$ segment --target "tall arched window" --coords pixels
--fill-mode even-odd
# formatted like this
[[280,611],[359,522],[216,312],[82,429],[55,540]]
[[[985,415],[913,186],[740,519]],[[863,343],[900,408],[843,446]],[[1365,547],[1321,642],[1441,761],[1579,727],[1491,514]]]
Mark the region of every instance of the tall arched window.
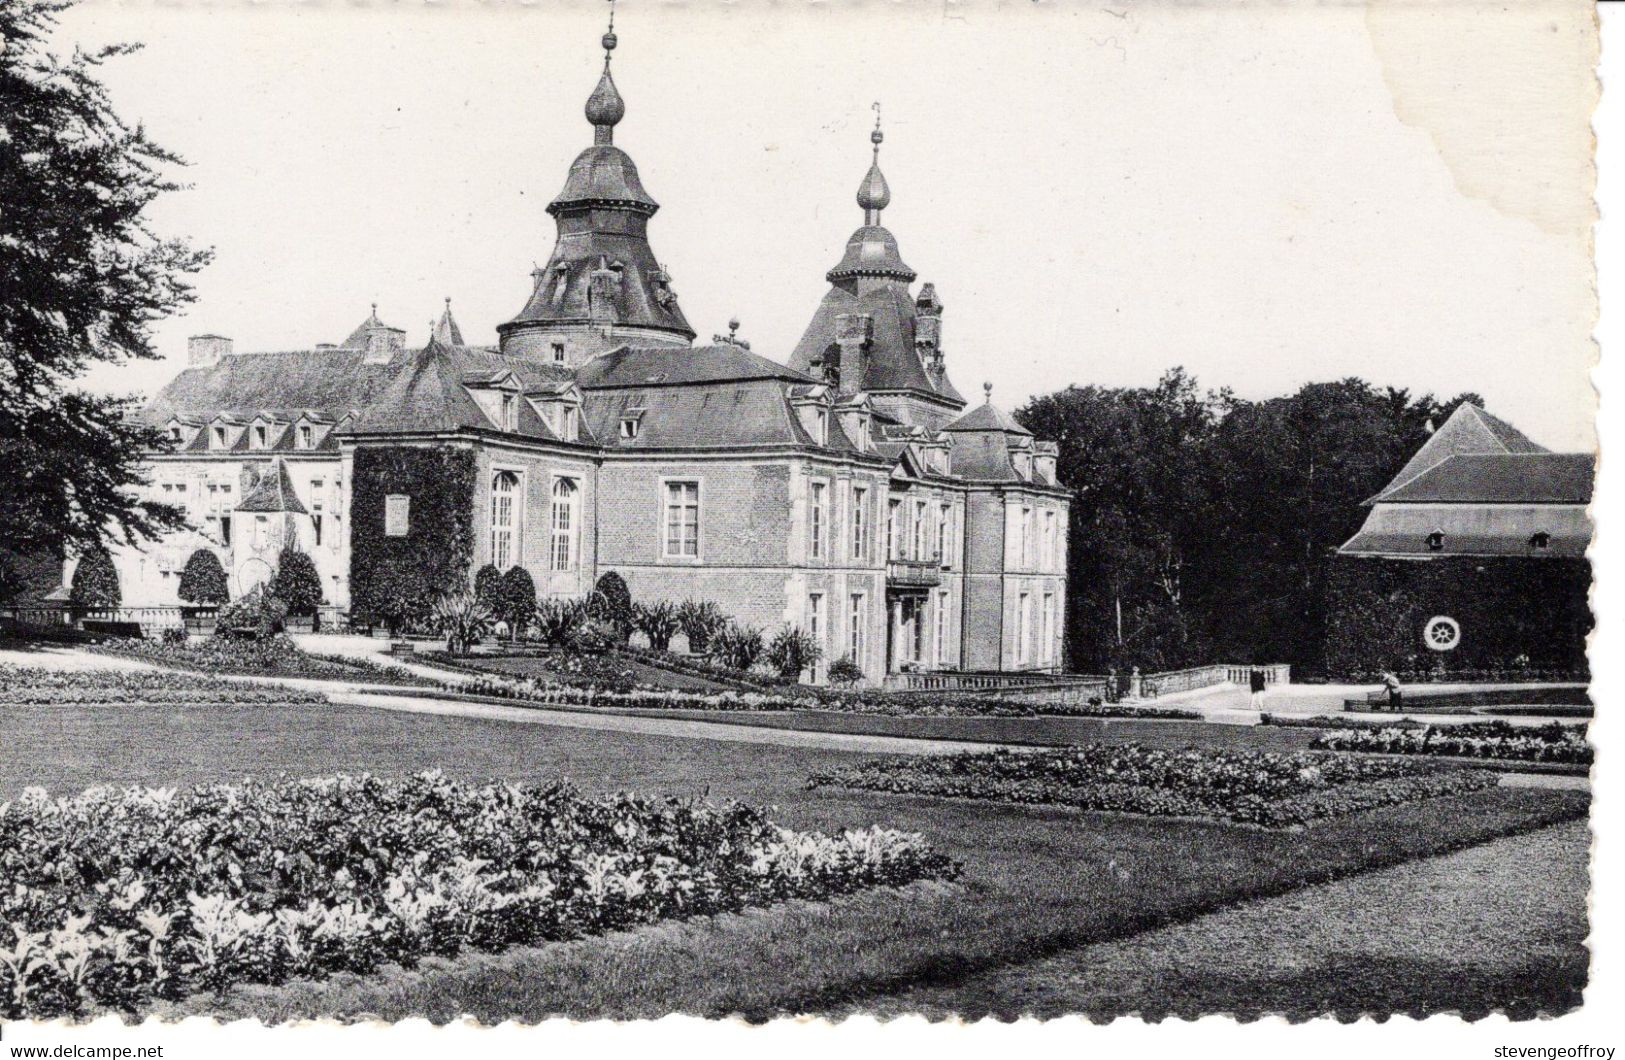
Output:
[[573,569],[577,552],[576,541],[579,523],[577,512],[578,487],[572,479],[558,478],[552,488],[551,538],[552,568],[561,571]]
[[491,562],[500,570],[506,570],[517,562],[515,547],[517,522],[516,501],[519,479],[515,472],[499,471],[493,476],[491,491]]

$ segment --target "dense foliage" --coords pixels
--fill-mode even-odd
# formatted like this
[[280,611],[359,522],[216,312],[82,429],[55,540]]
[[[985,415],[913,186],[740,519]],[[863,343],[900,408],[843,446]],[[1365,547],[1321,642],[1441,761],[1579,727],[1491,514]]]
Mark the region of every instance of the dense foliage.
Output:
[[322,602],[322,587],[320,577],[311,556],[294,544],[288,544],[280,551],[277,568],[269,583],[269,593],[284,603],[291,616],[313,616]]
[[444,594],[436,600],[434,607],[434,621],[438,632],[446,638],[446,651],[455,656],[467,654],[471,647],[492,631],[495,620],[492,611],[474,590],[461,590],[454,593]]
[[1542,726],[1516,726],[1504,721],[1411,727],[1343,728],[1316,736],[1312,746],[1329,750],[1395,754],[1407,754],[1555,763],[1591,764],[1594,750],[1587,741],[1586,727],[1553,722]]
[[54,801],[37,787],[0,807],[0,832],[9,838],[0,858],[0,1016],[42,1018],[107,1009],[137,1011],[153,1001],[231,985],[369,972],[388,961],[412,967],[422,958],[571,938],[682,916],[706,915],[792,898],[813,899],[955,873],[956,867],[914,835],[874,827],[831,835],[778,828],[751,806],[617,794],[588,798],[563,785],[466,784],[430,772],[399,781],[363,776],[161,789],[101,787]]
[[288,612],[287,605],[278,598],[266,592],[264,586],[257,586],[238,599],[229,603],[222,608],[217,618],[218,639],[266,639],[282,632]]
[[98,652],[142,659],[160,665],[210,674],[222,674],[399,682],[401,671],[359,660],[327,658],[304,652],[283,635],[249,638],[217,635],[199,641],[158,642],[137,638],[107,640],[90,649]]
[[[352,476],[351,529],[351,583],[353,611],[379,620],[397,633],[427,621],[434,601],[441,593],[455,591],[467,584],[473,549],[472,520],[476,477],[474,454],[468,450],[403,446],[382,447],[364,446],[356,451]],[[407,531],[402,537],[385,535],[386,497],[400,494],[410,498]]]
[[218,557],[212,549],[200,548],[192,553],[183,569],[177,591],[178,598],[187,603],[206,606],[226,603],[229,599],[229,588],[227,578]]
[[527,570],[515,565],[503,574],[498,593],[497,618],[508,625],[510,638],[517,639],[535,617],[537,610],[537,600],[534,582]]
[[775,634],[764,651],[764,660],[784,679],[794,679],[816,664],[824,656],[822,647],[811,633],[798,627],[786,627]]
[[703,653],[709,650],[711,638],[727,626],[727,618],[718,605],[711,601],[688,599],[679,604],[677,615],[682,631],[688,642],[689,651],[693,653]]
[[17,556],[81,551],[100,543],[105,535],[130,542],[182,525],[182,512],[173,506],[139,499],[133,488],[142,483],[141,452],[168,444],[159,428],[127,418],[137,405],[133,398],[93,396],[70,385],[91,364],[156,358],[151,327],[193,300],[190,276],[205,264],[209,255],[154,233],[148,207],[177,186],[165,175],[181,161],[120,117],[100,77],[102,64],[135,50],[126,44],[81,51],[53,38],[65,0],[10,0],[0,6],[0,270],[0,497],[0,593],[16,590]]
[[619,632],[623,642],[633,629],[633,602],[624,578],[614,570],[603,573],[597,581],[589,602],[593,617],[605,622]]
[[647,638],[651,649],[662,652],[669,650],[671,640],[682,627],[678,607],[665,600],[654,604],[633,604],[633,622],[635,628]]
[[1387,759],[1368,759],[1342,755],[1196,749],[1166,750],[1133,744],[1111,745],[1097,744],[1038,751],[997,751],[887,758],[808,779],[810,787],[833,786],[898,793],[1008,802],[1044,804],[1162,816],[1201,817],[1272,827],[1296,826],[1388,805],[1494,787],[1496,773]]
[[1073,387],[1034,399],[1015,414],[1025,427],[1059,444],[1058,477],[1073,493],[1070,531],[1067,642],[1069,668],[1082,672],[1171,670],[1218,660],[1288,662],[1301,674],[1320,673],[1329,599],[1326,583],[1333,550],[1354,533],[1366,515],[1361,503],[1379,490],[1425,440],[1428,422],[1440,422],[1471,394],[1446,401],[1373,386],[1357,379],[1307,385],[1291,396],[1250,403],[1226,391],[1202,392],[1193,378],[1176,368],[1150,388]]
[[122,599],[120,581],[112,558],[106,547],[98,542],[80,557],[70,583],[70,602],[77,609],[106,609],[119,607]]

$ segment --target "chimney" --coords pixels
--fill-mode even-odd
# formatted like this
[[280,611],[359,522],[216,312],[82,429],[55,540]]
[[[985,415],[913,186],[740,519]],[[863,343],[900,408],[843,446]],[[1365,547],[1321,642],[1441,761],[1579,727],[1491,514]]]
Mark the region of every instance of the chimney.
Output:
[[221,357],[232,355],[233,345],[231,338],[210,334],[190,336],[188,343],[188,367],[206,367],[217,363]]
[[943,354],[941,344],[941,318],[943,306],[935,291],[933,284],[927,283],[922,288],[916,300],[915,346],[923,364],[936,376],[940,377],[943,370]]
[[866,314],[839,314],[836,319],[836,341],[839,347],[839,357],[836,373],[839,394],[844,397],[861,391],[866,369],[866,350],[872,334],[872,318]]

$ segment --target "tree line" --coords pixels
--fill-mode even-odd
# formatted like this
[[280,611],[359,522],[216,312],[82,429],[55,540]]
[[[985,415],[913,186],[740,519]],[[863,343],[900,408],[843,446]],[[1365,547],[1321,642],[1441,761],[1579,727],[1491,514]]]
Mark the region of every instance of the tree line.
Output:
[[1228,389],[1205,390],[1183,368],[1173,368],[1150,387],[1072,386],[1028,401],[1014,416],[1035,435],[1059,443],[1057,476],[1073,494],[1069,533],[1066,644],[1069,669],[1088,673],[1134,667],[1153,672],[1223,661],[1290,662],[1301,674],[1321,671],[1328,606],[1327,578],[1336,548],[1356,532],[1368,510],[1362,504],[1379,491],[1458,405],[1484,402],[1472,392],[1444,400],[1354,378],[1306,385],[1291,395],[1258,401],[1242,400]]

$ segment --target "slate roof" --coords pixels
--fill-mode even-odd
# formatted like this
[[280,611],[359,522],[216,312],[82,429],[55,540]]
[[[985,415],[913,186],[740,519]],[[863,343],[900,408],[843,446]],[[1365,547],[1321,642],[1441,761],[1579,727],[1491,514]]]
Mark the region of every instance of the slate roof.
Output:
[[832,284],[792,353],[788,364],[798,372],[811,373],[813,361],[831,362],[838,354],[835,325],[840,314],[857,313],[871,316],[872,330],[862,388],[869,391],[916,390],[964,404],[964,400],[945,373],[937,380],[927,369],[915,347],[916,302],[904,282],[887,282],[859,293],[855,282],[845,281]]
[[949,432],[1000,431],[1010,434],[1031,437],[1031,432],[1024,428],[1006,412],[988,401],[944,426],[941,430]]
[[1542,453],[1548,451],[1504,421],[1471,404],[1460,405],[1373,500],[1379,499],[1454,455],[1472,454]]
[[281,512],[305,514],[307,510],[296,495],[285,465],[282,460],[277,459],[259,478],[237,507],[236,511],[245,512],[263,513]]
[[1591,502],[1594,474],[1594,458],[1591,454],[1545,453],[1464,454],[1451,456],[1408,482],[1381,495],[1378,504],[1540,504],[1585,505]]
[[723,343],[715,345],[687,347],[661,346],[626,346],[601,355],[581,366],[576,375],[577,384],[584,389],[669,386],[775,378],[797,384],[815,384],[821,381],[736,345]]

